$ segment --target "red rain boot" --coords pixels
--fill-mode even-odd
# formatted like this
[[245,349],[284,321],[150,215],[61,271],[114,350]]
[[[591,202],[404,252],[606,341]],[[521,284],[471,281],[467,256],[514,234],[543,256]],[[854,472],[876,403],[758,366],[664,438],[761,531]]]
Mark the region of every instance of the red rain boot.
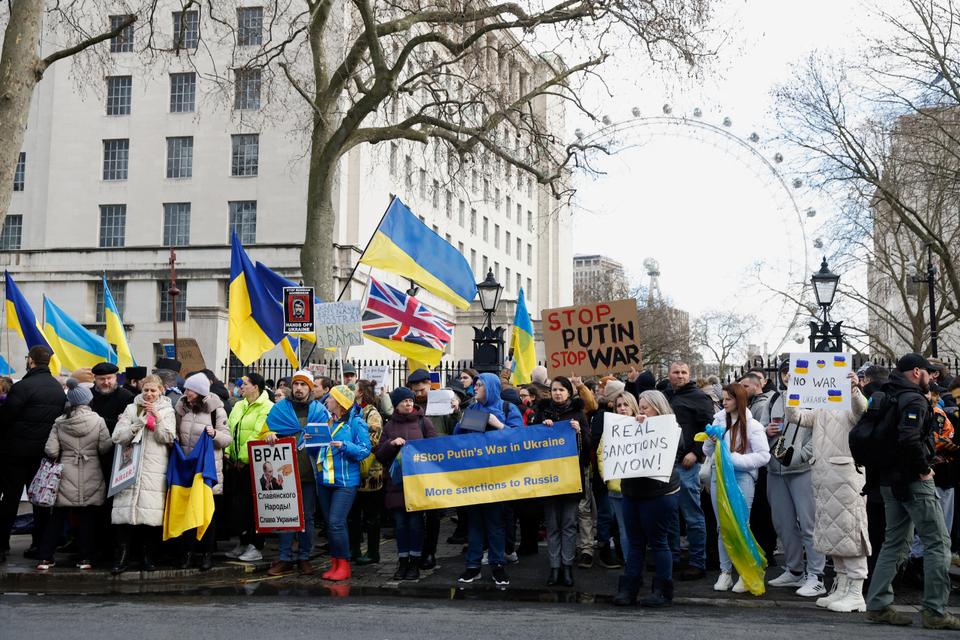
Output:
[[340,559],[338,568],[329,576],[329,580],[334,581],[341,581],[351,579],[351,568],[349,560],[344,559]]
[[330,569],[322,574],[322,579],[327,580],[331,580],[333,575],[339,570],[341,560],[337,558],[331,558],[331,565]]

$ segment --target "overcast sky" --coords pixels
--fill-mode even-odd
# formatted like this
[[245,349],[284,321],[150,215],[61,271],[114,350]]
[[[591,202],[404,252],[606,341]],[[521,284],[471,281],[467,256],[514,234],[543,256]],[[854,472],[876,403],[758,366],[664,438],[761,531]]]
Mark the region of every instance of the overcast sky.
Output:
[[[709,309],[730,308],[760,316],[766,328],[753,338],[773,351],[784,336],[807,332],[786,327],[793,312],[761,294],[753,265],[763,262],[765,278],[776,287],[785,287],[789,279],[806,280],[801,224],[787,194],[761,160],[722,135],[685,128],[643,126],[623,138],[635,146],[597,164],[606,175],[577,177],[578,196],[572,219],[576,253],[601,253],[623,262],[633,282],[648,281],[642,262],[647,256],[659,261],[661,292],[694,316]],[[622,56],[604,71],[612,97],[603,100],[614,123],[629,120],[634,106],[645,116],[663,116],[662,105],[671,104],[672,114],[692,116],[695,108],[703,109],[702,122],[721,126],[725,116],[733,120],[728,132],[746,140],[755,130],[762,139],[751,146],[766,158],[795,152],[771,139],[776,136],[772,89],[790,76],[792,66],[816,49],[848,53],[871,23],[866,4],[853,0],[812,0],[802,3],[762,0],[730,0],[719,5],[715,25],[728,35],[711,67],[697,80],[669,78],[649,65],[638,67],[635,57]],[[801,214],[811,205],[819,212],[813,220],[801,215],[806,225],[807,262],[811,270],[819,266],[820,255],[812,246],[819,225],[830,213],[830,205],[803,189],[791,189]],[[592,131],[596,128],[575,119],[570,127]]]

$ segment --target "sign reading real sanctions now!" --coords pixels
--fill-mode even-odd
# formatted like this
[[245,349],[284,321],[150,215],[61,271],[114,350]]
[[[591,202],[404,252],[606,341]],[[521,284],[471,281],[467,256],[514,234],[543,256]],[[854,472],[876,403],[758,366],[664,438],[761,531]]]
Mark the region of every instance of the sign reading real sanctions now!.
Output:
[[581,492],[576,434],[568,421],[554,423],[553,427],[537,426],[412,441],[408,441],[401,451],[402,457],[404,497],[407,511],[417,511]]
[[635,300],[617,300],[580,306],[544,310],[542,314],[545,346],[548,367],[552,372],[577,375],[603,374],[629,371],[631,366],[642,368],[637,304]]

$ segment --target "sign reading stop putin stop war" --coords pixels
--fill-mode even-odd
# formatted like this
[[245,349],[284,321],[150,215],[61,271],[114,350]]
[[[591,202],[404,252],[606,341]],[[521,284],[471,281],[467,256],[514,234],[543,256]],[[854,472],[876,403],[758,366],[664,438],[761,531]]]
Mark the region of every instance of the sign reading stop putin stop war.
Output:
[[631,366],[642,368],[638,312],[635,300],[617,300],[580,306],[543,310],[542,316],[547,365],[553,375],[592,375],[629,371]]

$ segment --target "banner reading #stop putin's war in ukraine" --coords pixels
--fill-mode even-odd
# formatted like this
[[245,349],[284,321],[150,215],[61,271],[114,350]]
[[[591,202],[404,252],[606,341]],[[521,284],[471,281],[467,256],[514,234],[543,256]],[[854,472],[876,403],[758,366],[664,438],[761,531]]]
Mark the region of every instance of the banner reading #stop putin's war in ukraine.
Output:
[[541,426],[503,429],[499,431],[434,438],[407,442],[402,449],[403,485],[407,511],[416,511],[581,492],[576,434],[568,421],[555,423],[551,428]]

